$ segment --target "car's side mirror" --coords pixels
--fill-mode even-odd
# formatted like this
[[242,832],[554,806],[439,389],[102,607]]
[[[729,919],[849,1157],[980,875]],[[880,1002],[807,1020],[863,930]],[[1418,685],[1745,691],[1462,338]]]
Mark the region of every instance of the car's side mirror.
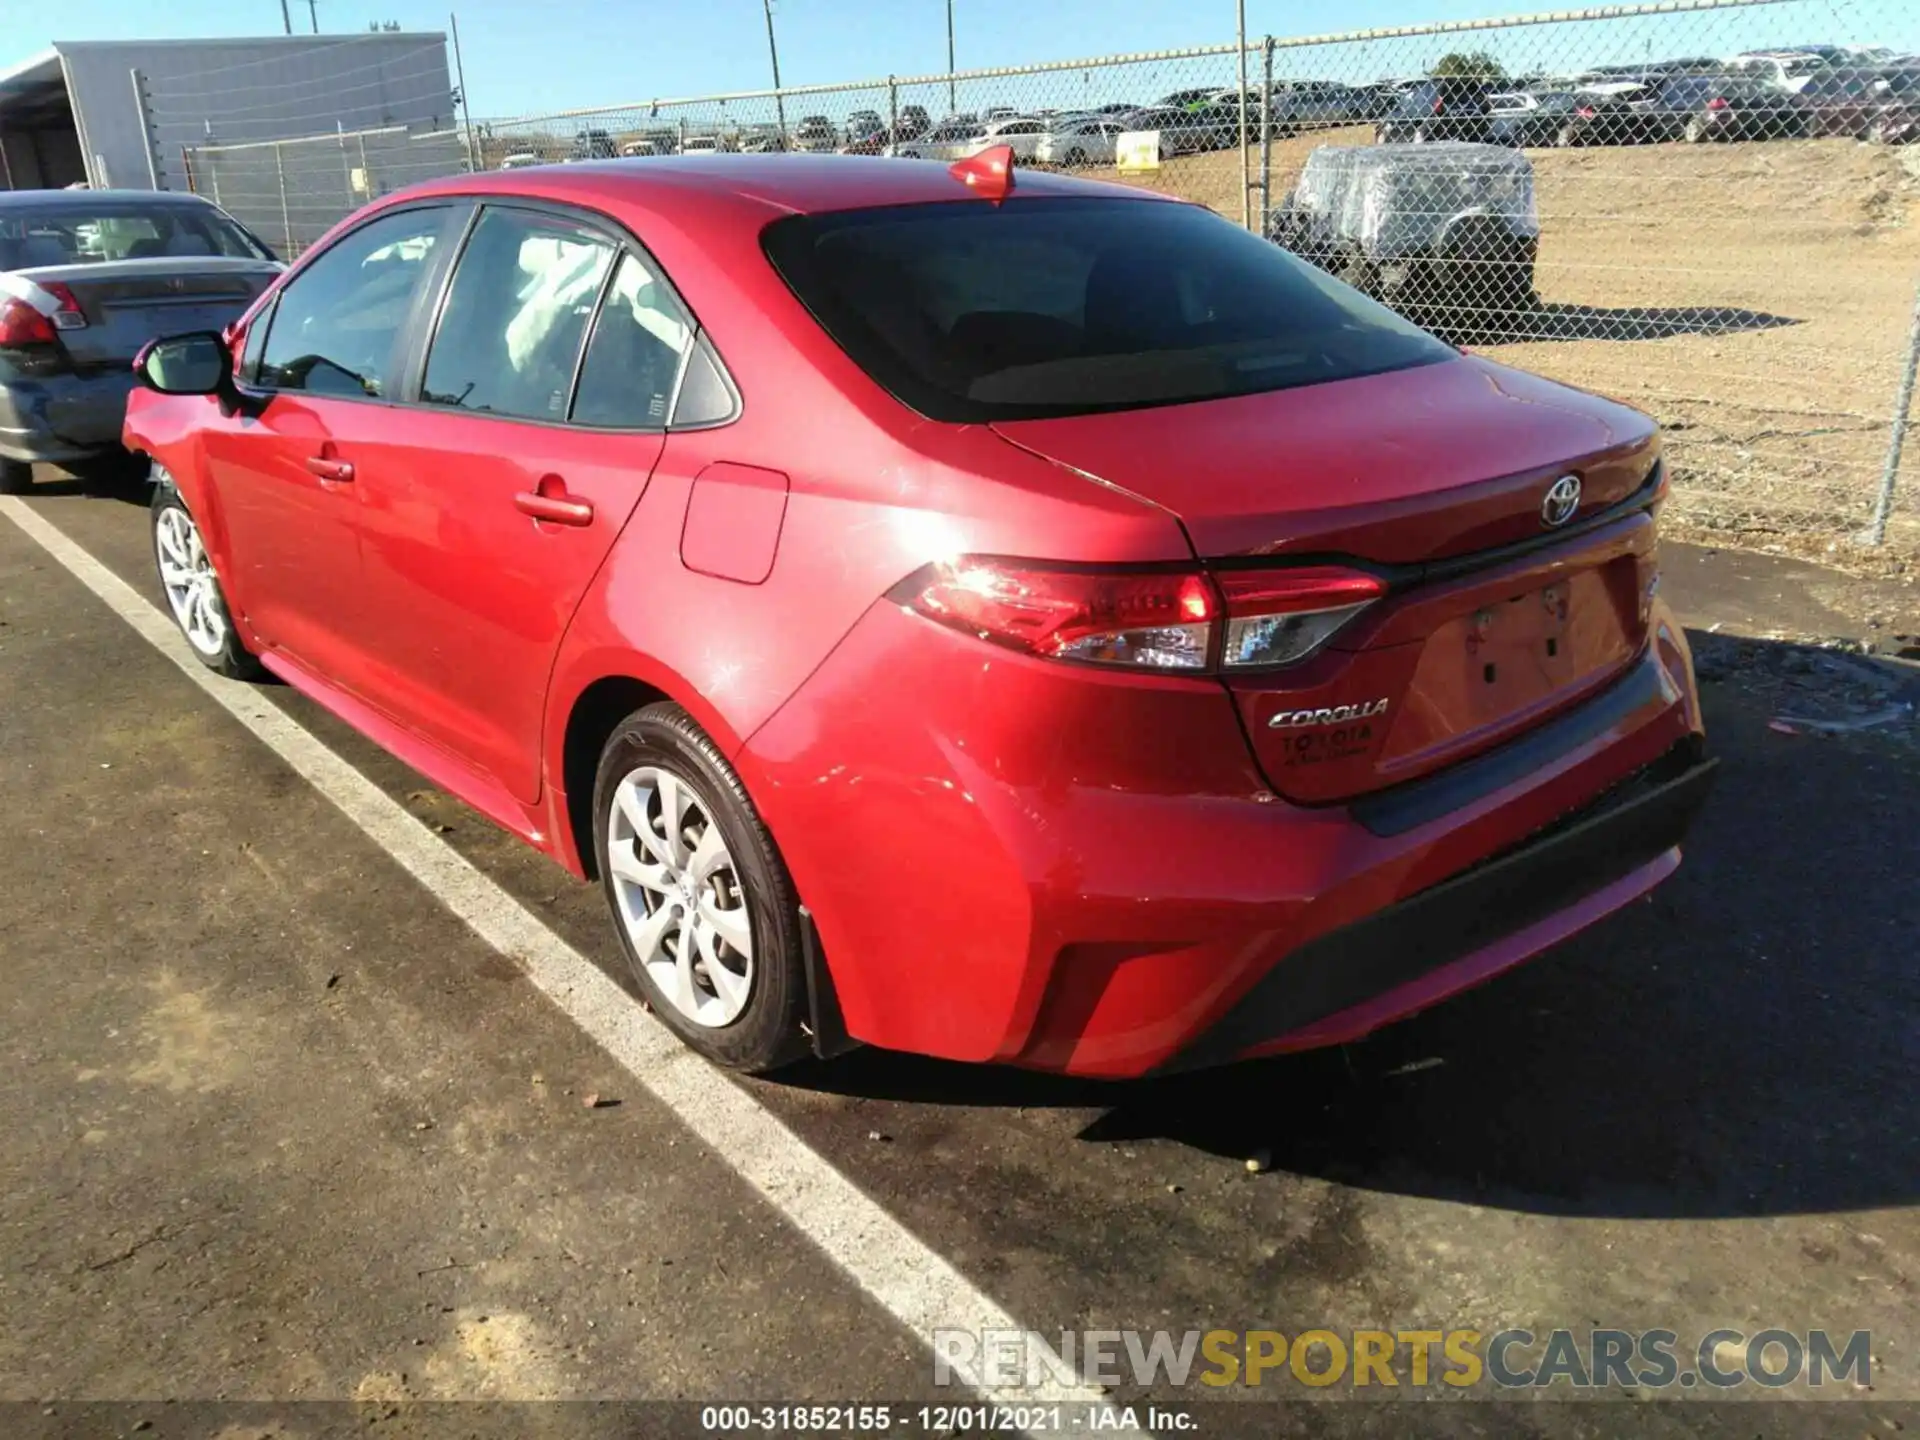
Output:
[[164,394],[197,395],[224,393],[232,387],[232,356],[222,337],[215,332],[196,332],[155,340],[144,347],[134,361],[134,373],[147,387]]

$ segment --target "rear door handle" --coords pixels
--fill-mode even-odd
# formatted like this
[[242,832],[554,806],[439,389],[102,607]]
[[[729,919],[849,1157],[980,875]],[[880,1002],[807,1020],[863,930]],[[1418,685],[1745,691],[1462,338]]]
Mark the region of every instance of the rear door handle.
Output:
[[354,478],[354,466],[350,463],[324,456],[309,456],[305,461],[306,468],[314,475],[320,479],[337,483],[350,483]]
[[558,494],[545,494],[537,492],[517,492],[514,497],[514,504],[520,511],[536,519],[569,526],[587,526],[592,522],[594,510],[590,501],[572,497],[563,491]]

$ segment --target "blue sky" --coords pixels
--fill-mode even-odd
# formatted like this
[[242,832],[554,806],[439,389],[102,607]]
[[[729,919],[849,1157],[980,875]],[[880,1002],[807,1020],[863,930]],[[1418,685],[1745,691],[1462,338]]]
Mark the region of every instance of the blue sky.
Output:
[[[761,0],[461,0],[457,6],[472,110],[479,117],[763,87],[770,82]],[[1234,27],[1234,0],[954,0],[958,63],[961,69],[1230,42]],[[1715,12],[1660,21],[1661,30],[1615,28],[1602,37],[1548,29],[1509,32],[1489,42],[1520,68],[1579,49],[1582,63],[1638,56],[1641,49],[1716,54],[1767,42],[1877,40],[1904,49],[1920,46],[1920,5],[1910,0],[1853,0],[1845,7],[1799,0],[1746,12]],[[775,0],[783,81],[798,85],[945,69],[945,0]],[[0,40],[0,67],[36,53],[56,39],[173,38],[278,32],[279,0],[181,0],[163,7],[146,0],[75,0],[60,6],[15,0]],[[1357,0],[1306,6],[1287,0],[1246,0],[1249,33],[1280,36],[1517,13],[1555,8],[1552,0]],[[363,33],[371,19],[394,19],[410,30],[446,29],[446,0],[315,0],[323,33]],[[1415,69],[1430,59],[1431,43],[1402,42],[1350,58],[1360,68]],[[307,0],[289,0],[297,30],[307,30]],[[1165,89],[1210,78],[1185,79],[1168,66]],[[1857,33],[1837,34],[1836,14]]]

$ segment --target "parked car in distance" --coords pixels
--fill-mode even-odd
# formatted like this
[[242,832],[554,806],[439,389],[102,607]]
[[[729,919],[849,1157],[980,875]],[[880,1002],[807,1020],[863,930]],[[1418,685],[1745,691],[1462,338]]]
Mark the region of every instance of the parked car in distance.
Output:
[[1015,164],[1030,164],[1036,159],[1038,150],[1049,131],[1049,120],[1037,117],[1016,116],[991,121],[980,127],[980,134],[955,153],[957,158],[997,145],[1008,146]]
[[974,153],[986,133],[985,127],[971,117],[946,121],[913,139],[895,144],[893,148],[895,155],[902,158],[955,160]]
[[1292,192],[1270,220],[1270,240],[1421,324],[1459,336],[1487,334],[1496,338],[1539,305],[1533,288],[1539,226],[1530,161],[1509,147],[1455,141],[1382,146],[1319,146],[1308,156]]
[[911,140],[925,133],[933,126],[928,112],[922,105],[909,104],[899,107],[896,128],[896,137],[901,140]]
[[882,130],[886,127],[886,121],[879,111],[872,109],[856,109],[848,113],[844,126],[844,133],[848,136],[863,135]]
[[194,657],[221,676],[274,675],[580,876],[597,877],[638,990],[660,1022],[716,1063],[756,1071],[851,1043],[1088,1076],[1127,1077],[1351,1040],[1536,956],[1662,883],[1712,780],[1685,634],[1658,588],[1657,513],[1666,492],[1657,426],[1627,406],[1459,351],[1202,206],[1062,175],[841,157],[715,155],[672,162],[452,176],[384,197],[337,228],[232,329],[171,337],[144,352],[125,438],[153,461],[152,539],[161,589]]
[[20,493],[30,485],[34,462],[77,464],[118,455],[126,400],[133,383],[130,362],[147,341],[178,330],[217,330],[239,316],[283,269],[268,248],[223,210],[199,196],[169,192],[65,189],[0,191],[0,493]]
[[1864,138],[1881,144],[1908,144],[1920,142],[1920,68],[1885,72],[1886,88],[1885,99],[1878,113],[1869,123]]
[[588,129],[576,132],[567,159],[573,161],[608,158],[617,158],[618,151],[611,136],[607,131],[599,129]]
[[1376,126],[1376,141],[1381,144],[1422,143],[1447,140],[1490,144],[1494,138],[1488,99],[1492,89],[1485,81],[1461,78],[1428,78],[1412,85],[1400,95],[1392,112]]
[[1561,115],[1558,132],[1552,143],[1562,146],[1623,145],[1646,143],[1672,138],[1677,128],[1685,122],[1659,107],[1660,86],[1634,81],[1598,82],[1573,93],[1571,107]]
[[1793,49],[1784,51],[1754,52],[1732,57],[1721,67],[1726,73],[1742,75],[1779,90],[1797,93],[1804,88],[1818,71],[1845,58],[1843,52]]
[[1111,165],[1115,162],[1117,136],[1131,128],[1113,115],[1095,115],[1069,121],[1044,133],[1039,140],[1032,157],[1038,163],[1069,167],[1096,165]]
[[1521,148],[1547,147],[1559,143],[1561,131],[1579,103],[1574,92],[1548,91],[1495,93],[1488,98],[1494,143]]
[[1687,77],[1668,81],[1661,87],[1653,109],[1663,138],[1680,138],[1690,142],[1775,139],[1802,137],[1809,133],[1810,112],[1801,95],[1741,76],[1729,77]]
[[1371,118],[1369,100],[1359,92],[1339,82],[1307,80],[1274,84],[1269,114],[1273,134],[1282,135],[1358,122]]
[[823,115],[810,115],[802,118],[793,131],[793,144],[797,151],[809,153],[829,153],[839,145],[839,133],[829,118]]
[[502,158],[498,168],[502,170],[510,170],[535,166],[544,163],[541,156],[531,151],[510,153]]
[[1826,68],[1814,74],[1797,96],[1805,110],[1810,134],[1817,136],[1844,136],[1857,139],[1870,139],[1876,123],[1892,99],[1892,77],[1885,71],[1851,64]]
[[1205,107],[1214,103],[1221,92],[1218,86],[1206,86],[1176,90],[1154,102],[1156,108],[1187,110]]
[[1158,131],[1161,157],[1171,158],[1217,147],[1216,140],[1217,127],[1207,122],[1197,122],[1192,112],[1170,107],[1151,107],[1121,117],[1119,123],[1123,131]]

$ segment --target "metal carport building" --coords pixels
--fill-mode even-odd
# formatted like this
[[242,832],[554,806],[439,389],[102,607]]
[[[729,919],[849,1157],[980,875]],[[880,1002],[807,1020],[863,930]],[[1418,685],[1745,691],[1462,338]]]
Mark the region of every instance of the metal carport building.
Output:
[[445,38],[442,32],[369,32],[363,34],[187,40],[55,42],[48,51],[0,73],[0,187],[32,188],[84,182],[96,187],[188,189],[188,147],[240,144],[387,128],[419,133],[452,131],[456,120]]

